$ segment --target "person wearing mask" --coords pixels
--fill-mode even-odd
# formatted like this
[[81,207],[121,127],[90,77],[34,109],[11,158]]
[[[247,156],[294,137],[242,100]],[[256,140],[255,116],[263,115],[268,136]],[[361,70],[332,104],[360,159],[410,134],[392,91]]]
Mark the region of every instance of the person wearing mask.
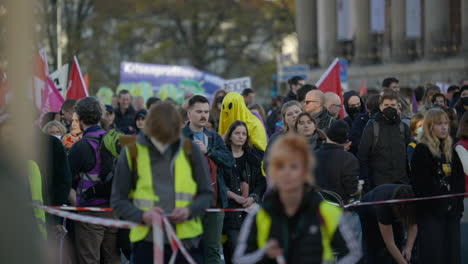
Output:
[[287,263],[331,263],[335,261],[334,253],[338,253],[337,263],[357,263],[361,257],[360,245],[356,241],[343,218],[341,209],[323,200],[314,186],[314,177],[312,171],[314,164],[314,159],[305,139],[294,135],[286,135],[275,142],[269,155],[270,165],[267,173],[270,177],[272,189],[265,198],[264,202],[250,214],[244,222],[234,256],[234,263],[277,263],[277,259],[282,259]]
[[464,85],[466,86],[462,86],[460,92],[460,98],[456,104],[455,105],[455,109],[457,113],[458,120],[462,120],[461,119],[465,112],[467,112],[468,108],[468,85]]
[[[182,136],[181,130],[182,120],[178,111],[172,104],[163,102],[151,107],[146,120],[143,132],[137,136],[136,141],[126,146],[119,156],[114,174],[111,199],[111,205],[116,215],[122,219],[146,225],[152,225],[154,219],[160,214],[167,214],[169,219],[175,227],[176,234],[197,263],[203,263],[202,254],[199,249],[199,244],[203,231],[200,215],[208,208],[212,200],[213,189],[210,183],[208,166],[198,144]],[[133,254],[135,263],[153,263],[153,234],[148,227],[142,226],[130,229],[130,240],[133,244]],[[171,247],[167,239],[164,245],[164,263],[168,263],[172,253]],[[178,252],[175,263],[184,263],[182,253]]]
[[128,90],[121,90],[118,95],[118,106],[115,111],[115,122],[116,128],[126,134],[133,134],[135,131],[134,123],[136,111],[131,104],[132,98]]
[[394,77],[388,77],[383,80],[382,85],[382,90],[388,89],[393,91],[398,94],[399,99],[398,102],[400,107],[401,115],[402,119],[410,119],[412,112],[411,114],[409,103],[400,95],[400,91],[401,87],[400,88],[399,80]]
[[304,113],[299,114],[295,121],[294,131],[298,134],[306,139],[312,152],[315,151],[321,148],[321,147],[326,140],[326,136],[324,132],[317,127],[316,120],[308,113],[302,112]]
[[256,95],[253,89],[247,88],[242,91],[242,95],[244,99],[245,103],[246,106],[248,107],[252,104],[254,103],[255,95]]
[[424,120],[424,115],[419,112],[414,115],[413,116],[410,123],[410,129],[412,137],[410,142],[407,147],[407,154],[408,162],[411,163],[411,161],[413,154],[415,148],[418,143],[419,137],[421,136],[422,132],[422,128]]
[[288,84],[290,89],[284,101],[285,103],[292,100],[298,101],[297,94],[298,89],[299,89],[304,85],[305,85],[305,79],[299,76],[293,76],[292,78],[288,80]]
[[70,127],[70,133],[69,133],[64,136],[63,136],[61,140],[63,144],[67,151],[71,149],[73,145],[81,139],[83,135],[83,132],[80,126],[79,119],[78,121],[78,116],[75,112],[74,114],[73,112],[72,123]]
[[[226,135],[225,141],[228,148],[232,153],[235,160],[235,165],[230,174],[226,174],[225,182],[228,188],[227,193],[229,200],[229,208],[248,208],[254,204],[261,202],[266,189],[266,178],[262,175],[261,166],[264,153],[256,148],[251,146],[249,142],[249,136],[247,126],[243,121],[236,121],[230,127]],[[230,263],[233,255],[234,249],[237,243],[240,229],[246,215],[244,212],[232,212],[225,215],[224,232],[227,236],[227,241],[225,245],[225,257],[226,263]]]
[[343,202],[347,203],[360,193],[359,186],[359,162],[355,156],[345,150],[345,149],[349,143],[349,127],[345,121],[341,120],[336,120],[326,132],[326,141],[316,153],[317,165],[315,172],[317,182],[317,186],[326,190],[332,191],[338,194]]
[[338,119],[340,118],[340,113],[342,106],[341,98],[335,93],[332,92],[328,92],[324,94],[325,100],[325,106],[329,113],[333,118]]
[[61,122],[55,120],[47,123],[42,129],[43,132],[50,135],[55,137],[59,139],[59,140],[64,136],[66,132],[66,128],[63,126]]
[[[422,134],[419,142],[414,151],[411,164],[412,172],[411,182],[417,197],[424,197],[460,193],[464,193],[464,175],[459,157],[452,154],[452,140],[449,134],[449,119],[444,111],[440,109],[430,109],[425,116]],[[418,259],[422,263],[460,263],[460,220],[463,209],[463,197],[451,197],[449,198],[419,201],[416,205],[419,247],[420,254]]]
[[[409,201],[404,203],[382,204],[366,206],[356,208],[361,221],[363,239],[364,259],[367,263],[375,263],[390,264],[395,263],[404,264],[411,263],[414,244],[418,233],[418,227],[416,223],[415,205]],[[412,187],[408,185],[396,184],[384,184],[377,187],[364,195],[360,202],[375,202],[396,199],[410,199],[415,197]],[[407,235],[405,244],[405,232]]]
[[344,119],[347,123],[350,128],[351,128],[353,122],[359,114],[366,113],[366,110],[364,102],[355,91],[349,91],[345,93],[344,94],[344,107],[347,114],[347,115]]
[[365,128],[360,143],[358,151],[358,157],[360,161],[360,175],[365,182],[366,186],[370,189],[382,184],[391,183],[409,183],[409,168],[407,160],[406,148],[411,139],[410,129],[406,124],[402,123],[397,111],[398,103],[398,96],[394,91],[390,91],[380,96],[380,113],[378,113],[373,121],[368,123]]
[[[103,128],[98,125],[102,117],[102,109],[101,105],[97,99],[90,97],[79,99],[75,107],[77,117],[80,125],[83,131],[83,139],[75,143],[72,147],[69,152],[68,158],[73,179],[73,188],[76,192],[76,202],[77,206],[86,206],[109,207],[110,191],[110,187],[106,188],[108,179],[108,175],[112,170],[113,163],[109,153],[105,153],[99,147],[103,136],[106,132]],[[75,241],[77,253],[78,263],[82,264],[87,263],[111,263],[115,264],[120,262],[120,255],[117,249],[117,229],[91,224],[80,222],[75,222]],[[81,212],[81,214],[105,218],[114,218],[113,212]],[[91,139],[93,138],[99,138],[98,142]]]
[[[211,208],[228,208],[228,199],[224,179],[223,172],[232,168],[235,162],[231,152],[229,151],[221,137],[215,132],[207,129],[209,117],[209,101],[204,97],[200,95],[194,95],[188,102],[188,115],[189,123],[184,127],[183,132],[184,135],[198,145],[201,151],[205,156],[210,170],[211,184],[214,189],[214,196],[211,204]],[[204,232],[202,237],[203,247],[204,263],[222,263],[220,254],[221,250],[221,238],[225,213],[223,212],[212,212],[203,214],[202,219]]]
[[71,132],[71,125],[73,121],[73,115],[75,111],[74,108],[77,101],[78,100],[70,98],[65,100],[61,107],[60,114],[61,112],[61,121],[67,130],[67,133]]
[[147,110],[143,109],[137,112],[135,116],[135,125],[134,123],[135,129],[135,134],[137,134],[144,129],[145,121],[145,119],[147,115]]
[[304,109],[306,113],[310,113],[317,122],[317,127],[320,129],[325,129],[329,128],[334,119],[328,112],[324,105],[325,101],[324,93],[319,90],[313,90],[308,92],[306,96]]
[[433,95],[431,101],[434,106],[438,106],[445,107],[447,106],[446,101],[446,100],[445,96],[441,93],[437,93]]
[[366,100],[366,111],[363,113],[359,113],[354,115],[354,119],[350,128],[350,139],[352,143],[349,152],[353,153],[356,157],[358,154],[358,150],[364,129],[369,121],[375,118],[376,114],[380,112],[379,105],[380,95],[376,94],[371,94],[373,95],[368,96]]

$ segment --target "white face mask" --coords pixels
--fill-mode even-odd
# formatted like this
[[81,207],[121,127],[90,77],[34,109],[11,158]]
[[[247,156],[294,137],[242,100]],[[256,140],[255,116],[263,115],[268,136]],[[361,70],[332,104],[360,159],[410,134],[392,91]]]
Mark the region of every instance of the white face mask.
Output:
[[423,126],[419,127],[416,131],[418,137],[420,137],[421,136],[423,131],[423,127],[421,127]]
[[57,135],[52,135],[55,137],[60,140],[61,140],[61,136]]

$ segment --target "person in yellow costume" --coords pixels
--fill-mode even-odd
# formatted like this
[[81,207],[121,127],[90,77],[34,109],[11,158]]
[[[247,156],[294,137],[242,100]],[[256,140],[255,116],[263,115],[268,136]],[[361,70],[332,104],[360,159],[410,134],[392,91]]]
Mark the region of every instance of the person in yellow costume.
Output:
[[218,131],[220,135],[224,135],[227,131],[232,123],[237,120],[241,120],[247,124],[251,142],[254,146],[263,151],[265,151],[267,144],[267,135],[264,127],[261,121],[249,110],[245,104],[244,99],[239,93],[235,92],[229,92],[224,98],[222,104],[222,108],[220,116],[219,127]]

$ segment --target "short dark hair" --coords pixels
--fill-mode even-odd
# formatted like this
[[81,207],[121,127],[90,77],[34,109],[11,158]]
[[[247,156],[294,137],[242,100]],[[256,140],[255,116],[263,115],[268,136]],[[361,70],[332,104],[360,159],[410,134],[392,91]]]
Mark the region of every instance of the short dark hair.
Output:
[[103,109],[99,101],[96,99],[92,97],[87,97],[79,100],[76,104],[75,109],[76,113],[78,116],[79,120],[83,122],[86,125],[94,125],[99,124],[100,121],[102,116]]
[[423,101],[422,100],[424,96],[425,90],[426,89],[422,86],[418,86],[414,91],[415,98],[417,102]]
[[434,104],[436,100],[437,97],[443,97],[445,101],[445,96],[441,93],[437,93],[433,95],[431,99],[431,102]]
[[303,77],[299,76],[294,76],[288,80],[288,84],[291,86],[292,85],[298,85],[300,81],[303,81],[304,79]]
[[318,88],[314,85],[309,84],[305,84],[305,85],[298,89],[297,92],[297,100],[300,102],[305,100],[306,96],[307,93],[312,90],[316,90]]
[[366,100],[366,106],[369,112],[371,112],[377,110],[379,106],[380,102],[380,95],[376,94],[371,94],[373,95],[368,96]]
[[447,93],[454,92],[455,92],[455,91],[460,89],[460,87],[456,85],[451,85],[449,88],[448,86]]
[[382,104],[384,100],[396,100],[398,103],[399,98],[398,94],[395,92],[391,90],[387,91],[386,91],[380,96],[379,103]]
[[157,103],[161,101],[161,99],[157,97],[150,97],[146,102],[146,108],[149,109],[150,109],[150,108],[152,105]]
[[127,90],[123,89],[124,90],[119,91],[118,95],[120,99],[121,95],[129,94],[131,93]]
[[247,88],[243,90],[241,94],[243,96],[247,96],[251,94],[251,93],[255,93],[253,89],[249,88]]
[[[411,225],[416,223],[415,206],[414,202],[405,202],[401,203],[396,203],[392,204],[392,209],[398,219],[406,225]],[[400,185],[393,191],[392,199],[410,199],[415,197],[414,191],[410,185]]]
[[389,88],[392,83],[399,83],[399,80],[394,77],[387,77],[389,78],[385,78],[382,83],[382,87],[384,87]]
[[207,98],[201,95],[195,95],[191,97],[188,102],[188,108],[192,108],[196,103],[205,103],[209,104],[209,102]]
[[75,99],[70,98],[65,100],[61,107],[61,110],[73,110],[73,109],[75,106],[77,102],[77,100]]

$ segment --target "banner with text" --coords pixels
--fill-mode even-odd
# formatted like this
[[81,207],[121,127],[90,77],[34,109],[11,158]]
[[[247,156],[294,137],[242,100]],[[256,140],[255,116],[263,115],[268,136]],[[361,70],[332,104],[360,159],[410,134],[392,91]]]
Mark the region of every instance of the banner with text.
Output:
[[231,92],[236,92],[241,93],[244,89],[251,88],[252,88],[251,82],[251,78],[249,77],[244,77],[240,78],[237,78],[233,79],[225,80],[224,85],[224,89],[225,89]]

